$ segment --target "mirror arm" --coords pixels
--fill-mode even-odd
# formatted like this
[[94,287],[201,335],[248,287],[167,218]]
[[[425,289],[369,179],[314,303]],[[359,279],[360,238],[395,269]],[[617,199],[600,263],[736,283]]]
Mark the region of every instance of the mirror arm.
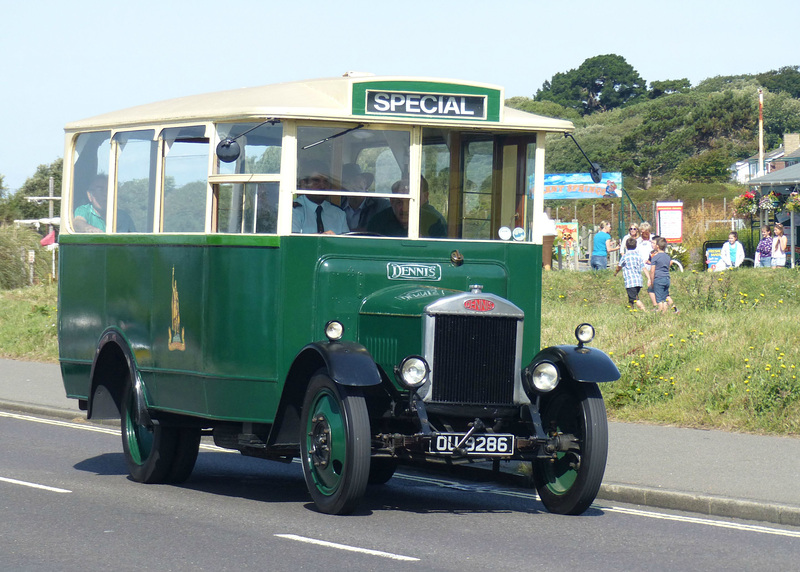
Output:
[[[236,139],[240,138],[254,130],[268,123],[272,125],[281,121],[279,119],[269,118],[233,138],[227,137],[219,142],[217,146],[217,155],[222,161],[227,163],[235,161],[238,158],[240,151],[238,144],[236,143]],[[234,149],[229,153],[222,153],[221,151],[230,149]]]
[[595,183],[599,183],[602,178],[602,172],[598,163],[593,163],[586,154],[581,147],[577,141],[571,133],[565,132],[563,136],[571,138],[579,150],[590,165],[590,172],[592,179]]

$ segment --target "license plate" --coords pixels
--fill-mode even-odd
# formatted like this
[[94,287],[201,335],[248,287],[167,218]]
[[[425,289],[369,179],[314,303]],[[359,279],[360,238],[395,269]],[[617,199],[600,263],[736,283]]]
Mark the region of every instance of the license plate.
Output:
[[[461,447],[469,456],[510,456],[514,454],[515,436],[511,434],[480,434],[469,437]],[[431,437],[428,452],[443,455],[453,455],[456,447],[464,438],[465,433],[438,433]]]

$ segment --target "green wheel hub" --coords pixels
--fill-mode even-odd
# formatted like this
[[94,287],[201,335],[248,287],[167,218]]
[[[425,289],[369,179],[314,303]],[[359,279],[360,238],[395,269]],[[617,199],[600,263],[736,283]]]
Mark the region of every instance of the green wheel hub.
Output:
[[131,460],[140,465],[144,464],[150,456],[153,450],[154,438],[153,428],[136,423],[132,413],[135,409],[135,400],[131,397],[126,410],[125,423],[125,438],[127,442]]
[[306,429],[307,438],[308,463],[315,486],[323,495],[331,495],[337,490],[341,483],[346,459],[346,431],[342,412],[337,398],[329,389],[318,392],[313,402]]

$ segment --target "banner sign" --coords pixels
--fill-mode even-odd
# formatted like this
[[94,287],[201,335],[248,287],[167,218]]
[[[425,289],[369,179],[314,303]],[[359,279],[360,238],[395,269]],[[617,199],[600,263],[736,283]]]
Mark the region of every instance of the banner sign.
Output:
[[[601,181],[597,183],[593,182],[589,173],[553,174],[546,174],[544,184],[544,200],[559,199],[584,199],[607,198],[617,198],[622,196],[622,172],[612,172],[603,174]],[[529,180],[529,188],[532,195],[533,189],[533,180],[532,176]]]
[[678,243],[682,242],[682,217],[683,209],[682,202],[660,202],[656,203],[657,218],[656,233],[666,239],[668,243]]

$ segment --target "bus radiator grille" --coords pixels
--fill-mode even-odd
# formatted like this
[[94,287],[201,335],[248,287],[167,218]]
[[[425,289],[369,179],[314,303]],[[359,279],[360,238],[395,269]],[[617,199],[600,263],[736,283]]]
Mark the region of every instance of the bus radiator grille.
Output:
[[436,315],[435,320],[435,332],[434,336],[432,402],[490,405],[508,405],[513,403],[515,373],[514,369],[518,320],[516,318],[454,315]]

